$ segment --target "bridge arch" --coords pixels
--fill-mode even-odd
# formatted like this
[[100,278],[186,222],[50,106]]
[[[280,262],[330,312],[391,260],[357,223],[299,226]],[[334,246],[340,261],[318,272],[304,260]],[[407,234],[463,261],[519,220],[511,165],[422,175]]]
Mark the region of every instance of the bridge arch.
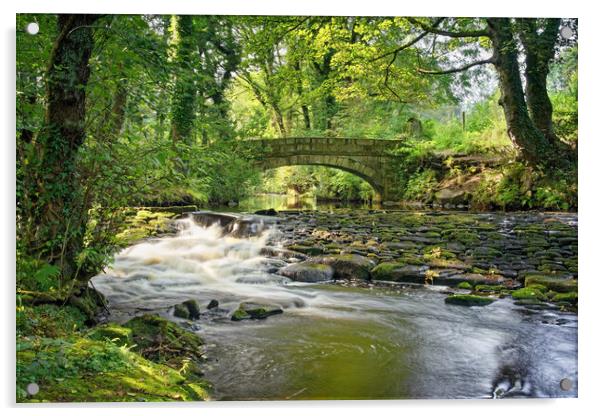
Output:
[[396,176],[393,168],[400,158],[391,151],[405,144],[399,140],[359,139],[347,138],[323,138],[299,137],[295,138],[249,140],[245,142],[254,148],[252,153],[258,155],[255,162],[260,169],[267,170],[285,166],[306,165],[324,166],[339,169],[354,174],[368,182],[375,191],[377,201],[394,199],[393,192],[396,187]]
[[274,169],[287,166],[298,166],[302,165],[321,166],[338,169],[352,174],[359,177],[369,183],[375,193],[375,201],[381,201],[384,190],[384,186],[379,180],[378,173],[368,166],[363,165],[359,162],[353,159],[345,157],[310,155],[297,155],[286,158],[280,157],[267,158],[257,165],[264,170]]

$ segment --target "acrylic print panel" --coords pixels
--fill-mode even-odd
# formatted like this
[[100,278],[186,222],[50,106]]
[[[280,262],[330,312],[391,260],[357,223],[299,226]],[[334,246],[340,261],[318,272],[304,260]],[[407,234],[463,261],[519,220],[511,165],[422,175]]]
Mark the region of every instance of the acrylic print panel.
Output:
[[577,19],[359,17],[21,14],[17,16],[17,367],[17,402],[41,402],[577,397]]

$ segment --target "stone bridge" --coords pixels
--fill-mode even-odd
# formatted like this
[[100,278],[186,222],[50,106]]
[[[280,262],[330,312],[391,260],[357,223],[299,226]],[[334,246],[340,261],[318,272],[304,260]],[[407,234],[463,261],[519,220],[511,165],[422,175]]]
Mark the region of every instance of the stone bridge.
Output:
[[249,139],[244,142],[253,147],[253,153],[259,155],[256,162],[259,167],[264,170],[293,165],[314,165],[325,166],[340,169],[358,176],[367,181],[374,189],[378,200],[388,201],[395,198],[394,192],[397,180],[394,172],[394,168],[400,157],[392,155],[391,151],[402,146],[406,146],[402,140],[363,139],[343,138],[289,137],[276,139]]

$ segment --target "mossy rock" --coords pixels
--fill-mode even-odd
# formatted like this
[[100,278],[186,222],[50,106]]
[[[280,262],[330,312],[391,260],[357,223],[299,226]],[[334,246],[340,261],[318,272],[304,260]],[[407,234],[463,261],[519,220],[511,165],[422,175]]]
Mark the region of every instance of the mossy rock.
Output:
[[97,326],[91,329],[86,336],[91,339],[101,341],[109,341],[119,346],[124,346],[133,345],[132,329],[112,323]]
[[303,254],[310,256],[315,256],[323,254],[327,251],[325,248],[320,246],[309,246],[298,244],[293,244],[295,245],[288,246],[287,249],[290,250],[302,253]]
[[371,272],[373,280],[394,281],[416,283],[424,283],[428,267],[425,266],[411,265],[401,262],[384,262],[375,267]]
[[127,246],[145,238],[150,237],[169,230],[170,219],[176,214],[172,212],[152,212],[147,209],[143,209],[128,214],[128,218],[126,221],[127,227],[122,231],[116,235],[116,241],[119,246]]
[[576,279],[564,279],[560,278],[541,275],[530,275],[525,278],[525,287],[529,287],[535,285],[543,285],[548,289],[556,292],[563,293],[573,292],[577,290],[578,283]]
[[445,303],[449,304],[465,306],[485,306],[494,303],[495,299],[487,297],[474,295],[462,294],[449,295],[445,300]]
[[457,286],[457,288],[462,289],[472,290],[472,286],[470,282],[464,281],[462,282],[460,282]]
[[268,305],[245,302],[240,304],[238,309],[231,315],[231,320],[235,321],[239,321],[247,319],[266,319],[267,317],[283,313],[283,311],[280,307],[272,305]]
[[240,321],[248,319],[251,319],[251,315],[250,315],[245,311],[241,309],[236,309],[238,310],[235,310],[231,317],[231,320],[234,321]]
[[528,287],[523,288],[512,291],[512,298],[516,300],[536,300],[543,301],[547,300],[546,295],[539,290],[534,288]]
[[324,264],[318,263],[313,260],[309,260],[303,262],[291,264],[279,270],[280,274],[289,278],[295,281],[311,283],[331,280],[333,279],[334,271],[331,266]]
[[473,288],[476,292],[480,292],[489,293],[489,292],[494,293],[498,293],[506,290],[507,289],[505,286],[501,285],[492,285],[480,284],[482,285],[477,285]]
[[201,314],[200,307],[197,301],[193,299],[190,299],[180,304],[174,305],[174,316],[184,319],[196,320],[200,318]]
[[578,300],[578,293],[576,292],[569,292],[567,293],[559,293],[553,296],[551,300],[553,301],[551,302],[565,302],[570,304],[573,305],[577,304]]
[[548,288],[544,285],[536,283],[532,283],[527,287],[538,290],[543,293],[544,293],[548,292]]
[[371,277],[371,270],[376,264],[371,258],[356,254],[342,254],[336,255],[316,258],[315,261],[328,266],[332,268],[333,272],[333,277],[336,279],[352,279],[369,280]]
[[190,313],[188,309],[185,305],[181,304],[178,304],[174,305],[174,311],[173,315],[176,317],[183,319],[189,319],[190,317]]
[[138,352],[143,356],[156,362],[177,364],[186,358],[190,358],[198,360],[202,359],[202,353],[201,349],[203,342],[199,336],[182,328],[176,324],[158,316],[146,314],[142,316],[134,318],[123,325],[125,327],[131,329],[133,342],[135,344],[134,351]]

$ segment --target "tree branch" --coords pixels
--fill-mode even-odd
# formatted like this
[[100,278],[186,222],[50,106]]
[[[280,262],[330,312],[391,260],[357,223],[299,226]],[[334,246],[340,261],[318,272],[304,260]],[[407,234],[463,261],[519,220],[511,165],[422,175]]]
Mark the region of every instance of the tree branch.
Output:
[[428,75],[442,75],[455,73],[462,72],[470,68],[481,65],[487,64],[494,63],[494,58],[490,56],[490,58],[473,62],[460,67],[439,71],[433,71],[419,68],[417,72]]
[[454,38],[487,37],[489,36],[489,32],[485,29],[481,30],[467,31],[448,31],[436,28],[434,24],[432,25],[428,25],[412,17],[407,17],[406,20],[413,24],[418,26],[427,32],[441,35]]
[[[394,60],[398,53],[405,49],[410,47],[432,32],[426,30],[420,34],[410,41],[406,43],[391,51],[385,53],[371,60],[373,62],[381,59],[390,55],[395,55],[393,59]],[[439,25],[445,18],[438,18],[433,24],[433,28]]]

